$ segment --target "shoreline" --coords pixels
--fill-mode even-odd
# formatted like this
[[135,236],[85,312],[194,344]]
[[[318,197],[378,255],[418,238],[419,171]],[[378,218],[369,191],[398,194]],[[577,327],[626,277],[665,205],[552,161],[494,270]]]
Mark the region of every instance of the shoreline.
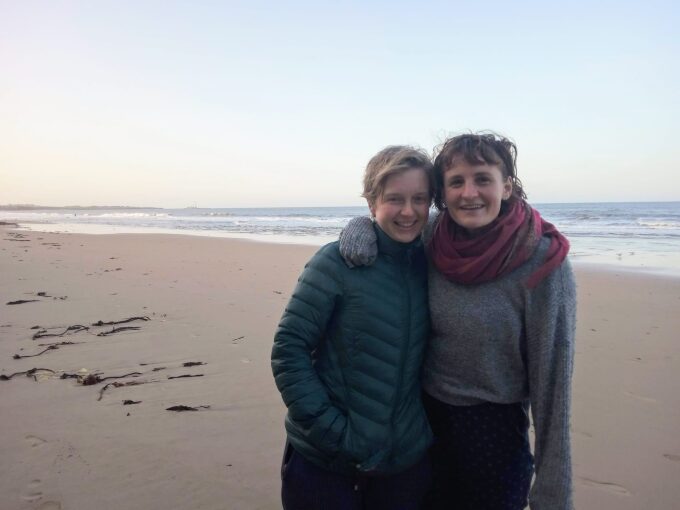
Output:
[[[201,237],[205,238],[243,240],[259,243],[278,245],[293,245],[319,248],[328,243],[337,240],[337,236],[286,235],[240,233],[204,230],[183,230],[153,227],[134,227],[113,225],[89,224],[39,223],[22,222],[11,228],[20,231],[51,234],[86,235],[104,236],[109,235],[159,235]],[[623,253],[583,254],[570,254],[569,258],[574,267],[580,267],[586,270],[621,272],[680,279],[680,255],[676,254],[678,260],[673,263],[664,265],[655,260],[651,253],[645,254],[634,263],[627,262],[633,254],[628,254],[624,257]],[[37,226],[45,228],[31,228]],[[0,228],[4,227],[0,222]]]
[[[98,507],[102,509],[187,508],[265,510],[279,509],[280,464],[284,441],[284,407],[272,379],[269,358],[274,331],[301,269],[318,247],[197,236],[120,234],[113,235],[55,234],[0,228],[0,376],[39,367],[53,370],[0,382],[0,409],[4,426],[0,446],[0,490],[6,510]],[[663,276],[588,268],[574,263],[578,287],[578,315],[573,396],[572,433],[576,508],[598,508],[602,510],[672,509],[680,497],[680,438],[676,432],[680,426],[680,358],[678,347],[680,280]],[[102,378],[134,373],[141,374],[85,386],[61,374],[99,374]],[[134,317],[150,318],[112,326],[92,326],[99,321],[117,321]],[[33,356],[50,343],[69,342],[35,357],[12,359],[15,354]],[[173,412],[166,409],[182,405],[195,408],[194,412]],[[64,336],[32,339],[40,330]],[[89,329],[65,333],[67,326],[81,325]],[[124,326],[140,328],[98,336]],[[108,386],[98,400],[105,383],[130,383],[134,385]],[[15,300],[29,301],[23,304],[6,305]],[[206,363],[184,368],[186,362]]]

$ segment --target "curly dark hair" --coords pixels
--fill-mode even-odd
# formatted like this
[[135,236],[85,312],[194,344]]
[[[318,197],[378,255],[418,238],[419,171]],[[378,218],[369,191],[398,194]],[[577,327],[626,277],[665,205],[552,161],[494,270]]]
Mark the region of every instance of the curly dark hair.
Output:
[[504,178],[510,178],[512,183],[512,194],[508,201],[527,200],[520,180],[517,176],[516,164],[517,152],[516,145],[510,140],[493,132],[480,132],[459,135],[448,139],[442,144],[435,148],[434,171],[435,182],[434,205],[438,209],[443,211],[446,207],[444,199],[443,181],[444,173],[454,165],[456,158],[462,158],[471,165],[498,165]]

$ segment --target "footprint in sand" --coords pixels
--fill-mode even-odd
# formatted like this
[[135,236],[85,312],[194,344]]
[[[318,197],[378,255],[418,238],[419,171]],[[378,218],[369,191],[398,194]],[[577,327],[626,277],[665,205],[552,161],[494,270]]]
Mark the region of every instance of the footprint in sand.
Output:
[[23,500],[29,502],[35,502],[43,498],[43,493],[39,490],[41,483],[42,483],[40,479],[33,479],[27,486],[27,494],[21,497]]
[[34,502],[39,500],[42,499],[43,495],[40,491],[34,491],[22,497],[23,500],[29,502]]
[[31,435],[27,435],[25,439],[31,447],[38,447],[47,442],[47,441],[39,437]]
[[656,403],[657,401],[656,399],[649,397],[647,397],[641,396],[631,392],[623,392],[626,396],[640,400],[651,403]]
[[664,454],[663,456],[671,461],[680,462],[680,455],[670,454]]
[[614,494],[625,496],[630,496],[631,494],[629,490],[624,487],[614,483],[598,481],[593,479],[580,477],[581,482],[586,486],[601,489]]

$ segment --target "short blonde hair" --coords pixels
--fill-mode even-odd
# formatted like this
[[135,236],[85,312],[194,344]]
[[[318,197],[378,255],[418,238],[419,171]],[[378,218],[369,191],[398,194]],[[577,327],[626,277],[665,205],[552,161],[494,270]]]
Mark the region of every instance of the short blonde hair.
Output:
[[386,181],[392,175],[399,174],[412,169],[423,169],[427,175],[429,196],[434,197],[434,185],[433,166],[429,157],[423,150],[408,146],[398,145],[396,146],[388,146],[372,157],[367,166],[364,175],[362,196],[371,204],[375,203],[378,198],[382,196]]

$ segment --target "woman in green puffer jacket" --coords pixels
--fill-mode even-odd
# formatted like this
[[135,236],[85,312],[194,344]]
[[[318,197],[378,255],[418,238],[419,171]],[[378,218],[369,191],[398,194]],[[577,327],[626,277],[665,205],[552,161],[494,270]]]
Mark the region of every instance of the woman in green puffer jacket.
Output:
[[432,436],[422,404],[419,377],[429,325],[427,301],[427,278],[420,234],[427,221],[433,188],[430,159],[421,151],[400,145],[386,148],[371,159],[364,174],[364,195],[375,220],[374,227],[380,253],[374,265],[350,270],[341,257],[337,241],[321,248],[306,266],[283,315],[274,339],[271,364],[277,386],[288,409],[285,421],[287,440],[282,469],[282,502],[285,510],[418,510],[430,485],[431,469],[426,455]]

